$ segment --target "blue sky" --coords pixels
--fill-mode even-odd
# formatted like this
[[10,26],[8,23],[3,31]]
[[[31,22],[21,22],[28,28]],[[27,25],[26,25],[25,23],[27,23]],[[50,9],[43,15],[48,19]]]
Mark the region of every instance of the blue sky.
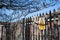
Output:
[[[49,13],[50,9],[53,13],[53,11],[55,8],[57,12],[58,8],[60,8],[60,2],[58,3],[54,6],[51,6],[47,8],[45,8],[36,12],[31,13],[26,16],[25,18],[35,16],[37,16],[38,13],[38,16],[41,12],[42,15],[42,13],[46,14],[44,13]],[[13,13],[13,10],[9,9],[2,8],[5,10],[0,9],[1,14],[2,13],[7,13],[5,14],[9,15]],[[24,18],[24,16],[23,16],[19,19]],[[15,19],[15,21],[16,21],[16,20]]]
[[45,8],[41,10],[30,14],[25,17],[33,16],[37,16],[38,13],[38,16],[41,12],[41,14],[44,13],[44,14],[48,13],[49,14],[50,9],[52,13],[54,9],[57,11],[59,7],[60,9],[60,3],[56,4],[55,6],[51,6],[47,8]]
[[[44,13],[44,14],[48,13],[49,14],[50,9],[53,14],[53,12],[54,8],[57,12],[58,8],[60,8],[60,3],[57,4],[55,6],[51,6],[47,8],[45,8],[39,11],[28,14],[26,17],[22,16],[21,19],[24,18],[32,17],[33,16],[37,16],[38,13],[38,16],[41,12],[41,14]],[[15,21],[16,21],[16,20],[15,19]]]
[[[51,6],[47,8],[45,8],[36,12],[31,13],[26,16],[26,17],[33,16],[37,16],[35,15],[42,13],[40,14],[44,13],[44,15],[47,11],[48,14],[50,9],[53,13],[53,9],[59,10],[57,9],[60,8],[60,3],[58,3],[54,6]],[[0,8],[0,12],[5,13],[8,15],[12,14],[13,12],[13,10],[9,9],[2,8],[6,10],[1,10]]]

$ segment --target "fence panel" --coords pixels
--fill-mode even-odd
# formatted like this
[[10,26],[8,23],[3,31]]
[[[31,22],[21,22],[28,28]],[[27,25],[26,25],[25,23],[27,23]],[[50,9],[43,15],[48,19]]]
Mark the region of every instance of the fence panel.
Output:
[[[57,14],[54,10],[54,13],[51,13],[51,10],[48,15],[47,12],[44,16],[44,13],[41,14],[34,17],[23,18],[21,21],[17,22],[17,24],[15,23],[9,23],[11,24],[8,23],[2,27],[2,31],[1,29],[2,33],[0,39],[3,40],[60,40],[60,19],[59,21],[60,17],[59,16],[60,14]],[[4,35],[6,36],[3,36]]]

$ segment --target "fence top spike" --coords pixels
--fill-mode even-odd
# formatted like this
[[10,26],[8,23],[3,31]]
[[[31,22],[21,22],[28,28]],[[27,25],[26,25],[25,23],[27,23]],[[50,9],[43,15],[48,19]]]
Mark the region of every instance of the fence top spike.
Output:
[[44,16],[44,13],[41,14]]
[[53,12],[57,11],[55,10],[54,8]]
[[49,14],[51,14],[51,10],[50,9]]
[[47,12],[46,15],[48,15]]
[[23,20],[25,19],[24,17]]
[[41,17],[41,12],[40,15]]

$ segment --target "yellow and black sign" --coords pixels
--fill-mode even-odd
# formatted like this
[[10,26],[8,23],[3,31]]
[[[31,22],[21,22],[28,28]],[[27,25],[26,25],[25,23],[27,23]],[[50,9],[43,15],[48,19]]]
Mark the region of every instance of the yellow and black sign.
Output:
[[45,24],[44,19],[41,18],[39,22],[39,28],[40,30],[44,30],[45,28]]

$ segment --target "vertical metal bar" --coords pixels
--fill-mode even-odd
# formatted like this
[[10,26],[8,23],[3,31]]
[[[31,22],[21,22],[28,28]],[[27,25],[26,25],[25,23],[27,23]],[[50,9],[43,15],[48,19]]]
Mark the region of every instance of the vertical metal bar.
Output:
[[[36,32],[35,34],[36,30],[35,25],[34,23],[34,29],[33,27],[34,31],[34,40],[37,40],[35,39],[36,35],[35,37]],[[36,21],[36,18],[34,16],[34,21]]]
[[26,21],[25,32],[25,40],[26,40],[27,35],[26,37],[26,31],[27,23],[27,19],[26,17]]
[[30,32],[31,22],[31,17],[29,17],[29,29],[28,34],[29,40],[31,40],[30,36]]
[[29,21],[29,17],[28,19],[27,23],[28,22],[25,29],[25,38],[26,36],[25,40],[30,40],[30,32]]
[[27,29],[27,40],[29,40],[29,18],[28,16],[28,20]]
[[[37,40],[37,24],[35,24],[36,26],[36,40]],[[36,22],[37,20],[37,15],[36,17]]]
[[25,31],[25,40],[26,40],[26,32],[27,22],[28,18],[26,18],[26,22]]
[[[44,28],[43,33],[43,40],[46,40],[44,38],[45,38],[44,34],[45,36],[45,30]],[[44,19],[43,18],[44,24],[45,27],[45,19],[44,21],[45,17],[43,12],[43,15],[42,15]]]
[[58,34],[57,33],[58,36],[58,40],[59,40],[59,26],[57,24],[57,28]]
[[45,40],[48,40],[48,35],[47,37],[48,33],[48,26],[47,28],[48,22],[47,14],[46,12],[45,19],[45,26],[46,30],[45,28],[45,33],[46,37],[45,35]]
[[[32,19],[31,21],[32,18],[30,16],[30,30],[31,28],[31,27],[32,23],[31,25]],[[30,40],[32,40],[31,37],[32,37],[31,34],[31,29],[30,32]]]
[[[22,40],[22,27],[21,29],[21,40]],[[21,20],[20,22],[20,28],[21,26]]]
[[[33,26],[33,40],[34,40],[34,24]],[[33,19],[34,21],[34,18]]]
[[6,31],[6,40],[7,40],[7,28],[6,24],[7,26],[7,22],[5,25]]
[[2,30],[1,35],[1,40],[3,40],[3,27],[2,25],[2,29],[1,32]]
[[59,12],[58,18],[58,22],[59,30],[59,35],[58,33],[59,37],[59,40],[60,40],[60,14]]
[[48,18],[48,30],[47,28],[48,32],[47,34],[48,38],[47,39],[49,40],[50,35],[49,31],[50,32],[49,28],[50,29],[49,25],[50,27],[50,23],[49,20],[50,22],[49,17],[50,19],[49,14],[47,20]]
[[[5,31],[6,31],[4,26],[2,26],[2,31],[3,29],[2,33],[3,31],[2,36],[2,40],[7,40],[5,38],[6,36]],[[3,34],[4,34],[4,35],[3,36]]]
[[[33,23],[32,28],[32,40],[34,40],[34,22],[32,22]],[[33,16],[33,21],[34,21],[34,17]]]
[[[31,16],[30,19],[29,28],[31,29]],[[30,31],[30,35],[29,33],[30,39],[31,40],[31,30]]]
[[24,20],[24,24],[23,28],[24,32],[23,31],[24,35],[24,40],[25,40],[25,17]]
[[33,34],[32,36],[33,32],[33,28],[32,30],[33,24],[33,17],[32,15],[31,22],[32,20],[31,25],[31,40],[33,40]]
[[[45,34],[44,36],[45,38],[44,39],[46,40],[46,29],[45,28]],[[45,27],[46,28],[46,21],[47,23],[46,16],[45,18]]]
[[[37,35],[38,33],[37,38],[38,36],[37,40],[40,40],[40,34],[39,27],[37,27],[38,32]],[[37,20],[38,20],[38,24],[39,23],[39,16]],[[40,25],[38,25],[38,26],[39,26]]]
[[54,13],[54,40],[56,40],[56,23],[55,25],[56,22],[55,17],[56,19],[55,15],[56,16]]
[[59,40],[59,26],[57,24],[57,28],[58,34],[57,33],[58,36],[58,40]]
[[50,27],[49,26],[50,26],[49,22],[50,24],[49,19],[49,14],[47,18],[48,24],[48,25],[46,32],[47,30],[47,38],[48,36],[47,40],[49,40],[49,33],[50,35],[49,31]]
[[28,25],[28,40],[30,40],[30,23],[31,21],[29,16]]
[[[57,26],[57,31],[58,33],[57,32],[58,38],[57,36],[58,40],[59,40],[59,31],[58,20],[56,21],[57,23],[56,22]],[[56,18],[58,18],[58,15],[56,15]],[[56,38],[56,40],[57,40],[57,39]]]
[[[58,34],[57,32],[58,37],[58,40],[59,40],[59,31],[58,20],[57,21],[57,28]],[[57,17],[58,19],[58,14]]]
[[8,23],[7,22],[6,29],[6,40],[11,40],[10,28],[10,24]]
[[50,38],[49,40],[52,40],[52,30],[51,19],[52,19],[51,14],[51,10],[49,14],[50,16],[50,27],[51,31],[50,29],[51,33]]
[[31,25],[32,31],[31,29],[32,33],[31,36],[32,34],[32,40],[33,40],[33,17],[32,19],[32,23],[31,21],[32,27]]
[[57,40],[55,39],[56,37],[56,22],[55,18],[56,20],[55,10],[56,9],[53,10],[54,14],[53,16],[54,20],[54,25],[53,30],[54,28],[53,32],[54,30],[54,38],[52,39]]
[[[37,40],[38,40],[38,24],[37,26]],[[37,21],[39,21],[38,18],[39,16],[37,14]]]
[[[35,40],[36,40],[36,32],[37,34],[36,24],[34,25],[35,29]],[[36,18],[35,16],[35,20],[36,22]]]
[[[39,30],[39,40],[41,40],[41,30]],[[41,19],[41,15],[40,13],[40,17]]]
[[22,32],[22,19],[21,22],[21,40],[23,40],[22,37],[23,37]]
[[28,40],[30,40],[30,25],[31,21],[29,16],[29,22],[28,26],[29,24],[28,29]]
[[24,19],[26,18],[23,18],[22,29],[22,40],[26,40],[24,38]]

